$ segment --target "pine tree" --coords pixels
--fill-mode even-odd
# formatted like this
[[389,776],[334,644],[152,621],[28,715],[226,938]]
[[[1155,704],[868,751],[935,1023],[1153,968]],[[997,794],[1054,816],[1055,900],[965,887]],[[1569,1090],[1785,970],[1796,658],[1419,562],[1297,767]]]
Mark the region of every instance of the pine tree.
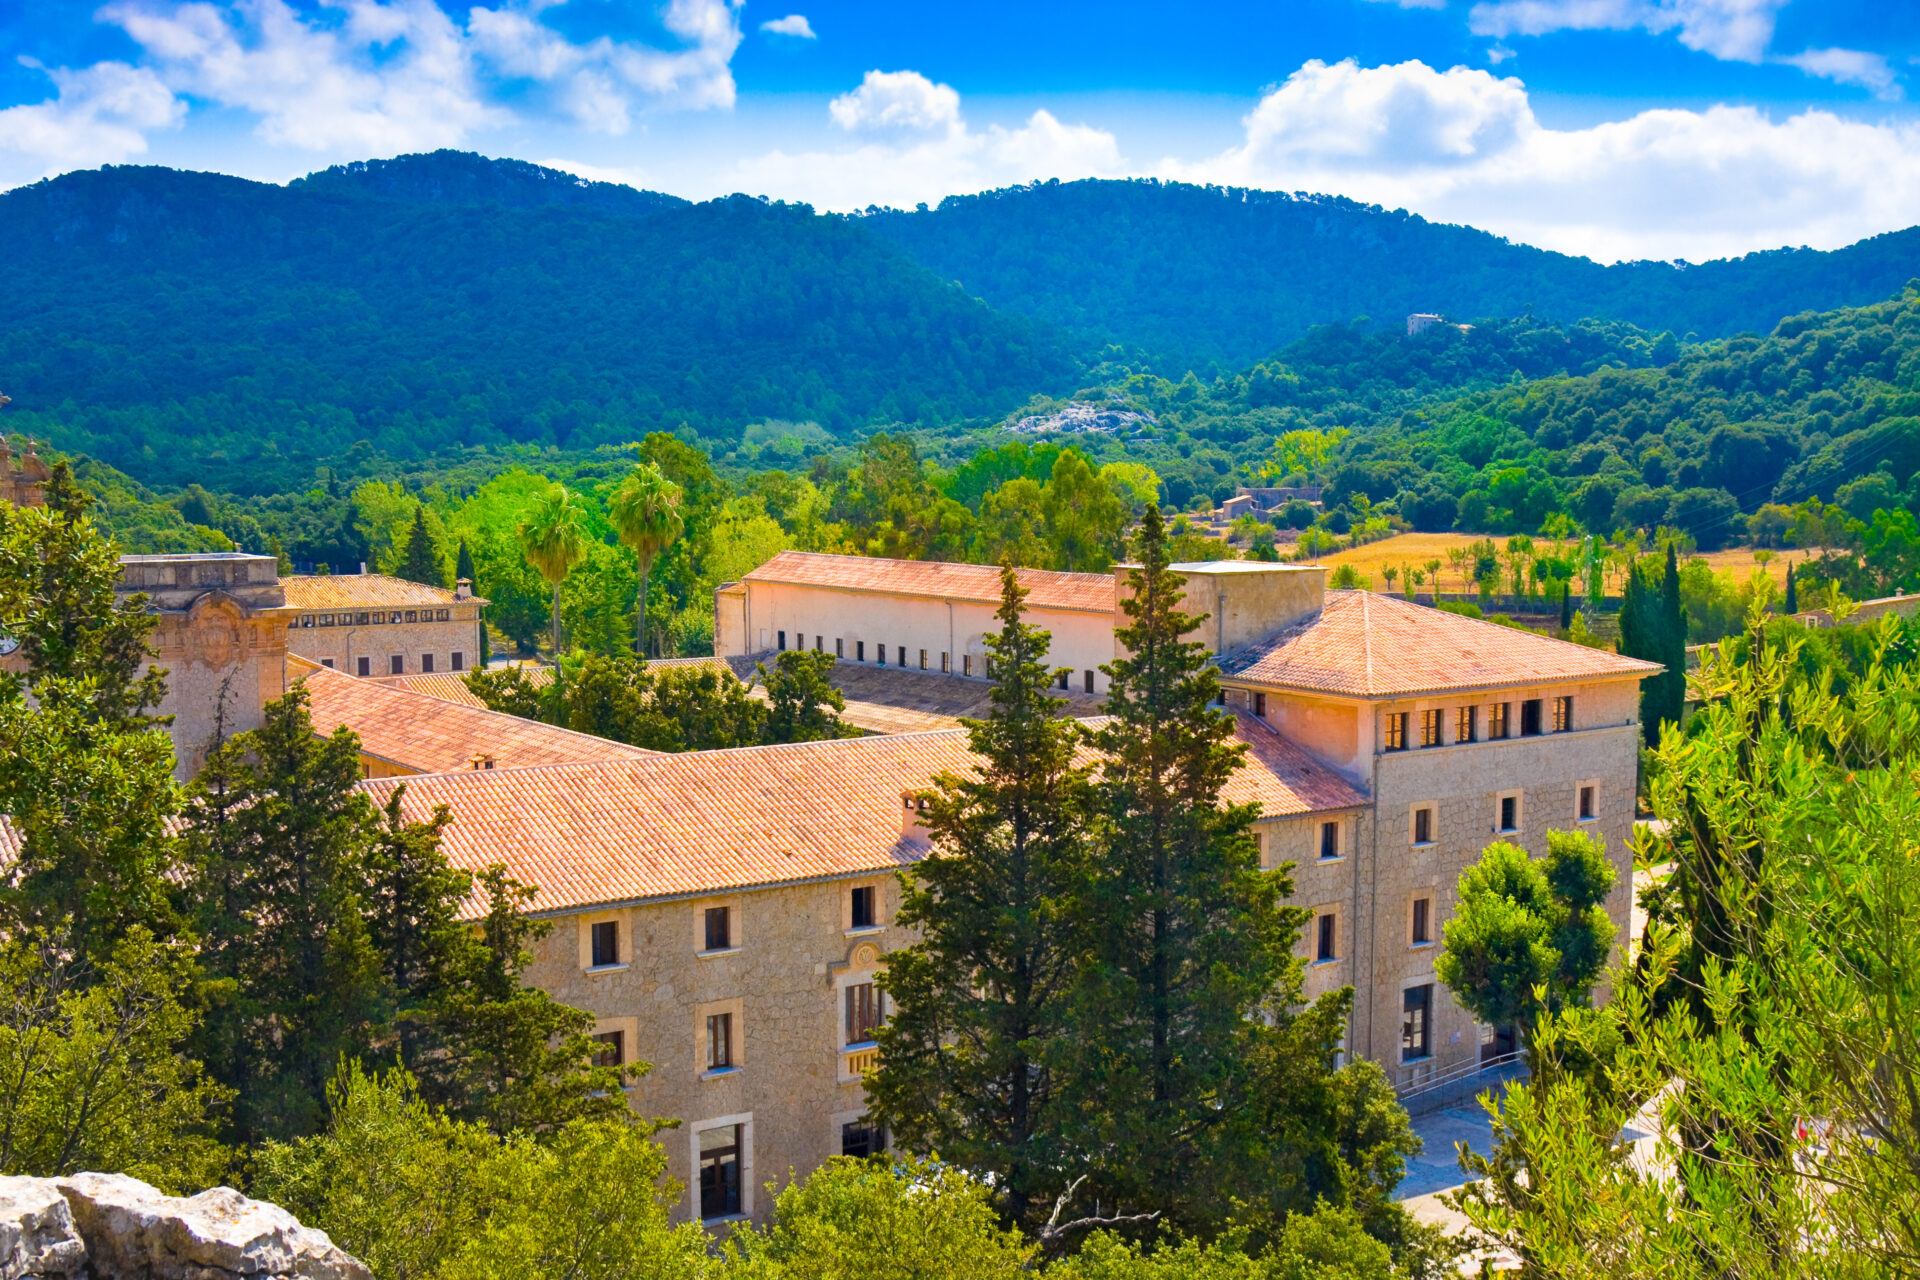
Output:
[[322,741],[313,732],[305,690],[299,688],[268,706],[263,726],[235,737],[212,752],[187,814],[186,846],[192,870],[184,894],[200,937],[209,1011],[201,1033],[201,1057],[218,1082],[236,1091],[232,1118],[237,1137],[246,1142],[312,1133],[324,1122],[323,1093],[341,1055],[365,1052],[387,1017],[381,960],[362,911],[367,859],[378,816],[355,785],[359,779],[358,743],[345,729]]
[[397,576],[406,580],[430,586],[441,587],[445,586],[443,568],[436,553],[425,521],[423,504],[416,503],[413,522],[408,537],[406,549]]
[[861,732],[840,718],[845,709],[845,697],[827,681],[827,674],[835,664],[834,656],[815,651],[791,650],[778,654],[774,671],[769,674],[763,664],[756,669],[767,688],[768,711],[763,732],[767,743],[789,743],[858,736]]
[[985,638],[996,683],[987,719],[964,721],[979,768],[966,776],[945,774],[936,779],[925,817],[934,851],[916,870],[895,921],[918,931],[919,942],[891,954],[884,984],[897,1008],[880,1038],[882,1067],[867,1085],[870,1113],[909,1148],[937,1154],[976,1174],[991,1174],[1006,1218],[1027,1226],[1067,1183],[1065,1136],[1070,1104],[1060,1093],[1056,1059],[1068,1033],[1080,942],[1068,911],[1087,875],[1085,832],[1088,772],[1075,763],[1076,734],[1070,722],[1054,718],[1064,702],[1049,696],[1048,633],[1021,620],[1025,593],[1010,566],[1002,570],[1001,630]]
[[1079,909],[1089,955],[1078,986],[1072,1044],[1077,1062],[1069,1094],[1085,1104],[1083,1149],[1099,1153],[1092,1191],[1101,1204],[1164,1213],[1163,1222],[1192,1230],[1218,1229],[1235,1198],[1269,1194],[1264,1184],[1290,1182],[1286,1144],[1259,1134],[1249,1098],[1287,1093],[1288,1082],[1260,1076],[1261,1060],[1306,1063],[1323,1075],[1337,1030],[1317,1022],[1318,1052],[1268,1054],[1277,1041],[1300,1029],[1292,1013],[1302,1005],[1300,963],[1292,952],[1307,913],[1280,904],[1291,886],[1286,875],[1261,871],[1250,825],[1256,810],[1224,801],[1223,791],[1243,756],[1228,715],[1213,706],[1220,690],[1205,645],[1184,639],[1203,619],[1180,612],[1182,578],[1171,571],[1167,534],[1156,507],[1147,508],[1117,640],[1125,655],[1110,665],[1109,722],[1088,736],[1103,760],[1094,785],[1093,877]]

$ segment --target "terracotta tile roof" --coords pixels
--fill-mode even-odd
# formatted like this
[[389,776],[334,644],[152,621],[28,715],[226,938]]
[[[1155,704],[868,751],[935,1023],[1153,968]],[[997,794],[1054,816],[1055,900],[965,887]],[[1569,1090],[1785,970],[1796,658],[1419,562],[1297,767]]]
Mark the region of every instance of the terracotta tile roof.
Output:
[[[465,673],[437,672],[438,673],[364,678],[369,682],[484,710],[486,705],[465,685]],[[537,687],[549,684],[552,679],[552,668],[529,663],[524,669],[528,682]]]
[[[307,609],[404,607],[411,606],[448,606],[456,602],[453,591],[379,574],[295,575],[280,578],[288,606]],[[484,599],[473,597],[458,603],[487,603]]]
[[[996,604],[1000,598],[999,569],[991,566],[943,562],[898,560],[794,551],[784,551],[745,575],[744,581],[820,587],[852,591],[910,595]],[[1020,569],[1017,576],[1030,593],[1027,607],[1112,613],[1115,583],[1111,575]]]
[[[473,871],[500,860],[520,879],[540,887],[533,910],[554,911],[896,869],[925,856],[927,844],[903,834],[901,793],[922,790],[942,771],[964,771],[973,761],[964,731],[943,732],[655,756],[632,760],[369,781],[363,785],[381,803],[404,782],[403,812],[423,818],[442,802],[454,813],[444,845],[454,863]],[[1230,799],[1259,800],[1271,816],[1354,808],[1367,802],[1351,785],[1269,730],[1242,717],[1238,732],[1250,745],[1249,761],[1229,786]]]
[[586,761],[637,758],[655,754],[631,746],[350,676],[289,657],[289,676],[306,683],[315,731],[327,735],[343,724],[359,735],[364,754],[403,768],[431,774],[470,769],[474,755],[492,756],[497,769]]
[[1222,675],[1251,684],[1364,697],[1379,697],[1604,678],[1647,676],[1663,669],[1653,664],[1466,617],[1367,591],[1328,591],[1320,614],[1222,658]]

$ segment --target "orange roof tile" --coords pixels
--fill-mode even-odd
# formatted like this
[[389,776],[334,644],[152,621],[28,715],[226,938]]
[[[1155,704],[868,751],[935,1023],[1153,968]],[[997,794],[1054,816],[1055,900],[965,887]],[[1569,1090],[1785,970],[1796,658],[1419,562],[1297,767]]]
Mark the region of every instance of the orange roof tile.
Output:
[[[420,819],[444,802],[454,814],[443,846],[455,864],[474,871],[504,861],[516,877],[539,887],[533,910],[553,911],[898,869],[926,855],[927,844],[904,836],[900,795],[925,788],[942,771],[966,771],[974,760],[962,730],[647,757],[611,762],[375,780],[362,784],[380,803],[404,783],[403,812]],[[1267,729],[1242,718],[1238,733],[1250,746],[1249,761],[1228,787],[1230,800],[1261,802],[1269,815],[1281,816],[1361,806],[1366,799],[1345,781]]]
[[497,769],[574,762],[646,757],[655,753],[620,743],[357,678],[290,658],[289,673],[306,684],[315,731],[326,736],[343,724],[359,736],[364,754],[403,768],[431,774],[470,769],[475,755],[491,756]]
[[[485,703],[466,686],[465,675],[471,673],[442,672],[438,673],[364,678],[374,683],[476,708],[485,708]],[[526,680],[536,688],[550,683],[553,677],[551,667],[528,663],[523,669]]]
[[1380,697],[1605,678],[1646,677],[1664,669],[1649,663],[1365,591],[1329,590],[1321,613],[1273,636],[1227,654],[1220,665],[1223,676],[1251,684],[1363,697]]
[[[404,607],[409,606],[448,606],[457,602],[453,591],[379,574],[297,575],[280,578],[288,606],[307,609]],[[485,605],[487,601],[476,596],[456,603]]]
[[[900,560],[790,551],[780,553],[744,576],[744,581],[819,587],[850,591],[909,595],[997,604],[1000,598],[999,568],[992,566],[944,562]],[[1018,578],[1029,593],[1028,608],[1074,610],[1112,614],[1115,584],[1111,575],[1018,569]]]

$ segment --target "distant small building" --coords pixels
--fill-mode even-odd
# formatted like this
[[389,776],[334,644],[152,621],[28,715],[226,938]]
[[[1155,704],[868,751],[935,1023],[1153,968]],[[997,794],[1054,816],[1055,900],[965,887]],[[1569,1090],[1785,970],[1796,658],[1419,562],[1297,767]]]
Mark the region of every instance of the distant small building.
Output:
[[298,575],[285,579],[287,603],[294,612],[287,640],[288,651],[322,665],[359,677],[463,672],[479,661],[482,609],[488,601],[472,594],[470,583],[463,579],[451,591],[381,574]]
[[[1889,615],[1912,618],[1920,614],[1920,592],[1877,598],[1858,602],[1845,620],[1846,625],[1870,625]],[[1827,609],[1817,609],[1793,615],[1794,619],[1806,626],[1814,628],[1829,628],[1836,625],[1832,615]]]
[[1427,313],[1414,313],[1407,317],[1407,336],[1413,337],[1437,325],[1444,325],[1455,329],[1463,334],[1470,333],[1475,326],[1468,324],[1449,324],[1442,315]]
[[1254,510],[1261,512],[1272,511],[1292,501],[1303,501],[1313,505],[1320,505],[1323,491],[1320,486],[1284,487],[1252,487],[1242,486],[1237,488],[1237,495],[1252,499]]

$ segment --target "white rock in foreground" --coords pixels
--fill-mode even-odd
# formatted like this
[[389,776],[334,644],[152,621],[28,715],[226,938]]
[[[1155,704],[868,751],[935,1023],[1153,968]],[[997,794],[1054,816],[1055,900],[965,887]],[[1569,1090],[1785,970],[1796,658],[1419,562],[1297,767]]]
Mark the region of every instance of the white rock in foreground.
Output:
[[322,1231],[304,1227],[287,1211],[221,1186],[188,1198],[171,1197],[130,1176],[84,1173],[62,1179],[0,1178],[0,1279],[119,1280],[372,1280],[367,1267],[335,1246]]

